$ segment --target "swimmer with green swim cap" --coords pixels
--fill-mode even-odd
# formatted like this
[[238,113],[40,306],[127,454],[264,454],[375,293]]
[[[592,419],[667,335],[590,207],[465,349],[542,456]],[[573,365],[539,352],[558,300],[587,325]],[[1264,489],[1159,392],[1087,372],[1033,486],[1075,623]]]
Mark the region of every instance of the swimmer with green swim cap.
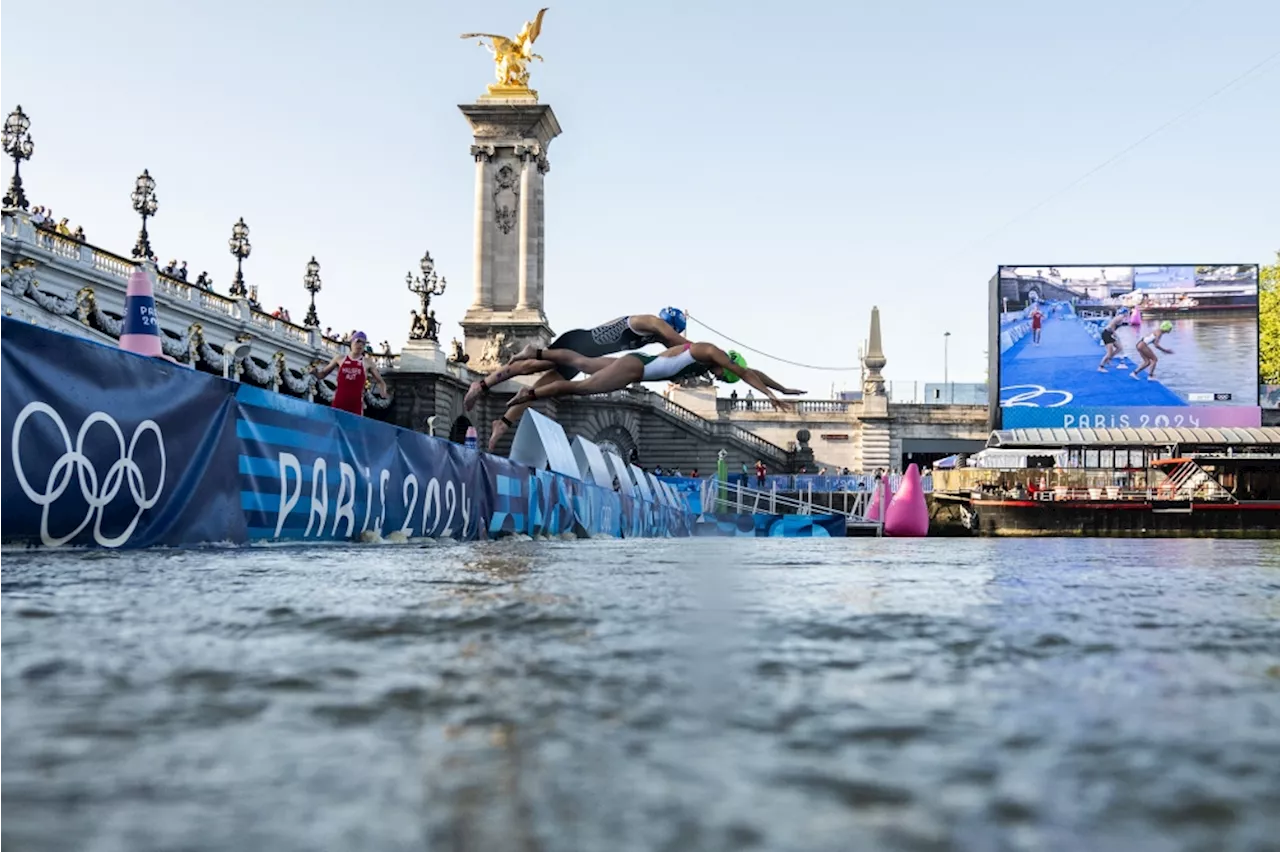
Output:
[[538,362],[545,371],[566,365],[591,376],[583,381],[561,380],[522,390],[508,403],[510,408],[534,401],[569,395],[586,395],[607,393],[641,381],[675,381],[710,374],[725,382],[745,381],[769,397],[777,408],[790,411],[791,405],[775,396],[774,389],[784,394],[797,395],[805,391],[783,387],[761,372],[747,366],[745,358],[736,352],[726,352],[713,344],[702,342],[674,346],[655,356],[638,353],[628,353],[619,357],[589,358],[567,349],[527,349],[512,359]]
[[1137,342],[1136,348],[1138,353],[1142,358],[1142,363],[1129,375],[1136,380],[1140,378],[1139,374],[1144,370],[1148,370],[1148,380],[1155,380],[1155,373],[1158,359],[1153,350],[1158,350],[1166,354],[1174,354],[1172,350],[1164,348],[1159,342],[1166,333],[1172,332],[1174,327],[1172,322],[1166,320],[1160,324],[1157,330],[1146,335]]

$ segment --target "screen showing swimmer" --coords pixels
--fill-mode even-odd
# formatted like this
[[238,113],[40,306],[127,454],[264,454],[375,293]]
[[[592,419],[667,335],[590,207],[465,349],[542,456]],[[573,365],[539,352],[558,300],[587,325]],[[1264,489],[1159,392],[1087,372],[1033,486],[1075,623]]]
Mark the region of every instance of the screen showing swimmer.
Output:
[[1258,266],[1254,264],[1206,265],[1062,266],[1001,266],[995,279],[995,344],[998,354],[998,382],[1001,428],[1220,428],[1260,426],[1258,394]]

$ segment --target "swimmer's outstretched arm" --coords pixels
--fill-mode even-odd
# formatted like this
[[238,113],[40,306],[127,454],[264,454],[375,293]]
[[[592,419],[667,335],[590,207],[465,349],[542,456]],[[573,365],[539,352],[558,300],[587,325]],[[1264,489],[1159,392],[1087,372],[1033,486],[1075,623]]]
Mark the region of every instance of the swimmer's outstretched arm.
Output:
[[762,371],[755,370],[758,376],[770,387],[784,394],[793,395],[798,395],[803,394],[807,391],[787,388],[778,383]]
[[633,329],[640,333],[654,336],[658,338],[668,347],[682,346],[690,342],[668,323],[656,315],[642,314],[640,315],[631,315],[630,322]]
[[693,344],[690,350],[696,360],[702,363],[710,363],[721,371],[728,371],[738,376],[744,381],[767,396],[779,410],[790,411],[793,407],[790,403],[780,400],[769,386],[762,380],[758,371],[751,368],[744,368],[732,362],[724,351],[713,344],[703,342]]

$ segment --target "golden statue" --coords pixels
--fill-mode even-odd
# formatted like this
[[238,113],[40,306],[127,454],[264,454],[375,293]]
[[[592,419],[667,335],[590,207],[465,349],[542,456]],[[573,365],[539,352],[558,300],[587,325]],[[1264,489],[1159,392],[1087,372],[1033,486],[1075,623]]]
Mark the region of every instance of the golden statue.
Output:
[[513,40],[499,35],[480,33],[463,34],[461,38],[491,39],[492,45],[479,42],[494,55],[498,84],[489,86],[490,93],[499,96],[505,93],[533,94],[528,88],[529,72],[526,64],[533,59],[543,61],[542,57],[532,51],[532,46],[541,32],[542,20],[547,8],[540,9],[533,21],[526,21],[519,34]]

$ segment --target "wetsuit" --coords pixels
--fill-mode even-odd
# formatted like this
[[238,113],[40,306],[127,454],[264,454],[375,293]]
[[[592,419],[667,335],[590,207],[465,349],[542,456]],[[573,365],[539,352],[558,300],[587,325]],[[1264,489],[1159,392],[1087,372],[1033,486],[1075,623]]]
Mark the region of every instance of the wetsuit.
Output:
[[[635,331],[630,324],[630,316],[625,316],[591,329],[575,329],[564,333],[554,340],[548,348],[569,350],[581,355],[594,358],[640,348],[649,344],[663,342],[661,338]],[[571,380],[580,373],[576,368],[568,365],[559,365],[555,371],[564,379]]]
[[641,353],[628,353],[628,357],[638,358],[644,365],[642,381],[657,381],[662,380],[677,381],[707,374],[711,371],[713,365],[696,361],[692,355],[690,348],[691,344],[685,344],[684,348],[678,353],[671,355],[652,356]]

